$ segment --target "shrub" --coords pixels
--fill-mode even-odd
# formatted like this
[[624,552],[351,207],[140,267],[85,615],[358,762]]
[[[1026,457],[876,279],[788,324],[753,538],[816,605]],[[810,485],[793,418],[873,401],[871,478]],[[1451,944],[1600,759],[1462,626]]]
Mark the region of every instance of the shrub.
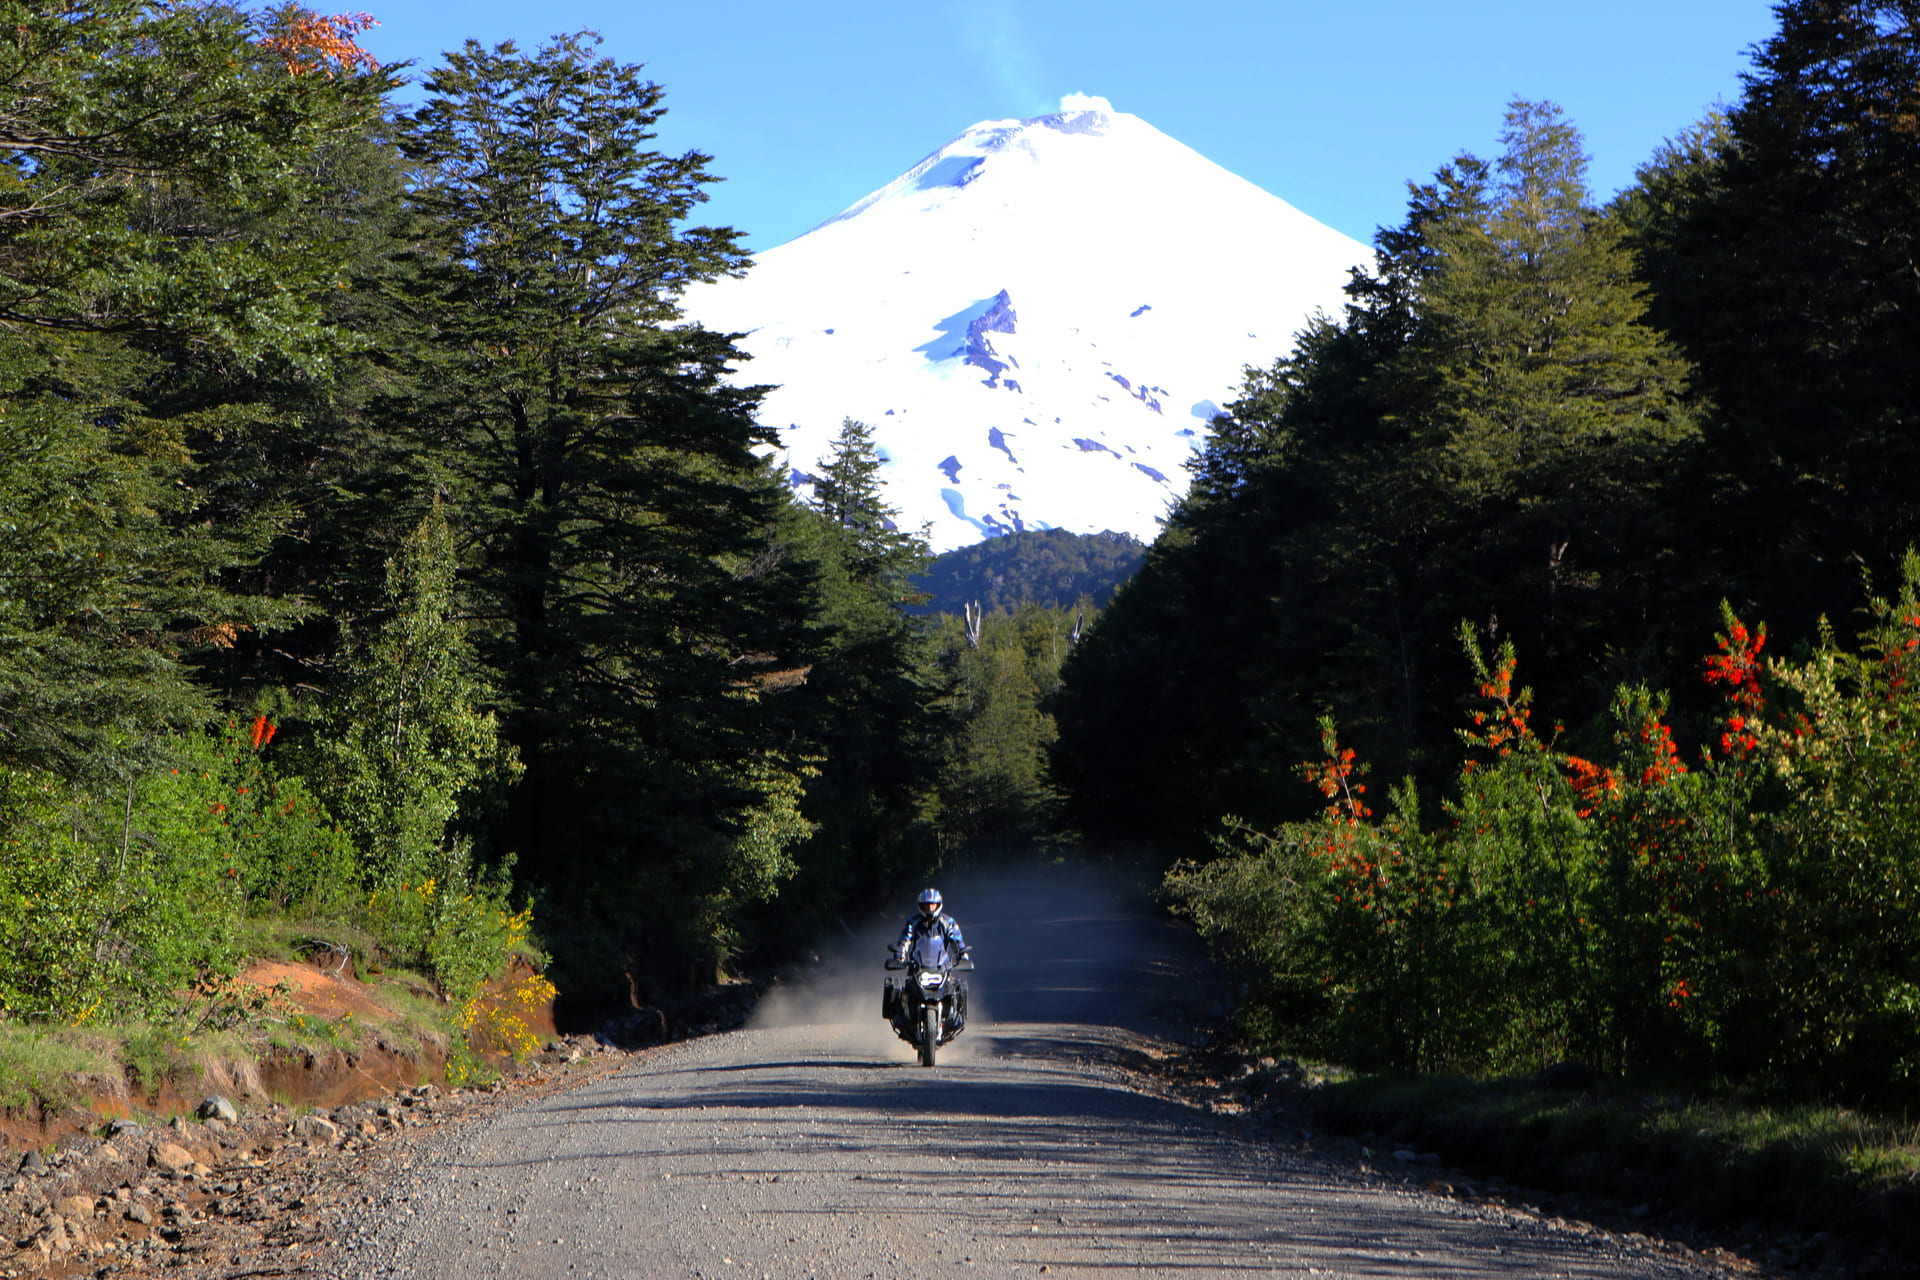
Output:
[[1397,789],[1385,818],[1367,808],[1362,767],[1323,721],[1323,759],[1302,769],[1330,800],[1320,819],[1261,833],[1229,818],[1216,861],[1174,867],[1166,891],[1223,955],[1250,976],[1243,1023],[1291,1047],[1369,1067],[1517,1069],[1572,1055],[1610,1072],[1687,1071],[1786,1095],[1911,1101],[1920,1096],[1920,691],[1920,556],[1909,556],[1898,596],[1870,601],[1872,622],[1857,653],[1845,651],[1824,626],[1814,656],[1800,663],[1761,658],[1767,637],[1730,613],[1705,677],[1727,696],[1719,737],[1690,768],[1673,742],[1664,696],[1635,685],[1616,690],[1610,758],[1576,758],[1539,733],[1510,643],[1488,659],[1469,628],[1461,636],[1478,684],[1455,794],[1438,826],[1423,828],[1411,781]]

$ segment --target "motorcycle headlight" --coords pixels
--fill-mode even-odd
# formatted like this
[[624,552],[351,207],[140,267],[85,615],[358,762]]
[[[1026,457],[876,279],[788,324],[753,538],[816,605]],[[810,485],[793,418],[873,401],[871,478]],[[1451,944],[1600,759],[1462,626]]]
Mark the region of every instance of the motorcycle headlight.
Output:
[[944,984],[944,976],[936,972],[926,971],[918,975],[918,983],[924,989],[936,989]]

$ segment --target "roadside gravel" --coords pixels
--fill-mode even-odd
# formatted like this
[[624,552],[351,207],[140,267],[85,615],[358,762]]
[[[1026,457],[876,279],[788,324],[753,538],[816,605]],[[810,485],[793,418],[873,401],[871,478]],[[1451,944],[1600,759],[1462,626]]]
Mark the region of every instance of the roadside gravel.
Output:
[[442,1090],[430,1084],[323,1113],[274,1106],[244,1109],[231,1123],[182,1119],[151,1127],[121,1120],[105,1138],[70,1139],[53,1152],[26,1151],[0,1188],[0,1277],[111,1277],[159,1274],[186,1280],[220,1277],[328,1274],[326,1259],[348,1214],[373,1202],[375,1190],[416,1167],[436,1138],[556,1092],[623,1069],[628,1058],[585,1039],[558,1042],[519,1075],[486,1090]]

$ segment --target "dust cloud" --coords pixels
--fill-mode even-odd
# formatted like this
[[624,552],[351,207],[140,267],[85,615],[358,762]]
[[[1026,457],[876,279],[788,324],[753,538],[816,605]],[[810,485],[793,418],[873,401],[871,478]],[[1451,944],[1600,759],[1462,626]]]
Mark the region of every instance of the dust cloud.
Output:
[[[1227,995],[1190,931],[1172,920],[1153,902],[1142,877],[1082,861],[1005,860],[968,868],[934,881],[971,947],[977,970],[969,978],[969,1028],[942,1052],[942,1061],[988,1051],[995,1029],[1028,1024],[1089,1024],[1152,1031],[1168,1029],[1169,1020],[1191,1025],[1197,1007],[1204,1017],[1226,1008]],[[749,1025],[757,1029],[806,1027],[841,1051],[910,1062],[914,1051],[895,1036],[881,1014],[883,961],[917,899],[918,885],[902,895],[898,910],[824,937],[816,945],[817,962],[763,996]]]

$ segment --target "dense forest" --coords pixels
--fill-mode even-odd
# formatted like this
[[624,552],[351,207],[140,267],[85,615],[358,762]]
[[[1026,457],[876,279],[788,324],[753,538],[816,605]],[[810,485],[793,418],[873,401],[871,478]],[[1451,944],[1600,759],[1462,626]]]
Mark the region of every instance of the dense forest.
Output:
[[1190,496],[1065,668],[1053,765],[1071,820],[1095,846],[1184,857],[1169,881],[1173,898],[1251,977],[1246,1020],[1261,1036],[1358,1064],[1481,1070],[1571,1055],[1615,1072],[1671,1072],[1793,1094],[1913,1100],[1920,1085],[1920,858],[1911,834],[1920,707],[1907,672],[1920,630],[1913,548],[1920,539],[1920,272],[1920,7],[1909,0],[1788,0],[1736,103],[1676,135],[1606,204],[1587,188],[1581,134],[1551,102],[1513,102],[1494,158],[1461,154],[1409,189],[1406,220],[1376,235],[1377,264],[1352,274],[1344,315],[1318,318],[1270,368],[1253,370],[1205,449]]
[[470,43],[416,76],[417,106],[399,105],[402,68],[379,66],[355,41],[369,19],[132,0],[65,6],[26,2],[0,21],[0,1009],[25,1023],[206,1020],[260,935],[288,928],[426,976],[457,1011],[514,949],[546,949],[564,996],[580,1006],[656,1000],[712,982],[747,954],[793,948],[836,908],[866,901],[971,839],[1051,811],[1037,703],[1059,667],[1002,662],[1004,617],[955,641],[904,611],[928,552],[883,503],[871,433],[847,421],[810,503],[795,503],[767,461],[776,440],[754,421],[758,393],[724,377],[739,356],[727,337],[681,322],[675,300],[686,285],[746,268],[733,230],[697,225],[710,158],[653,149],[664,91],[578,34],[530,50]]
[[1088,535],[1053,529],[1041,531],[1021,531],[989,539],[939,555],[913,583],[925,598],[910,610],[919,613],[963,614],[969,605],[992,612],[1013,611],[1026,604],[1065,609],[1082,604],[1104,609],[1120,585],[1140,566],[1146,547],[1131,535],[1109,531]]
[[1454,156],[1410,191],[1338,316],[1318,316],[1216,419],[1187,496],[1150,549],[1115,535],[1022,534],[934,560],[885,503],[871,430],[847,419],[804,503],[782,484],[730,337],[683,322],[676,300],[688,284],[749,269],[735,231],[698,224],[711,158],[654,149],[665,91],[579,33],[530,49],[469,43],[425,70],[380,66],[355,41],[369,19],[208,3],[0,6],[0,1012],[18,1024],[207,1023],[259,936],[289,928],[426,976],[456,1016],[513,950],[534,950],[577,1008],[659,1000],[798,947],[822,920],[974,851],[1071,846],[1168,868],[1167,894],[1247,980],[1241,1024],[1257,1040],[1362,1066],[1493,1070],[1576,1056],[1602,1070],[1909,1104],[1920,1095],[1920,679],[1920,386],[1920,5],[1911,0],[1786,0],[1735,105],[1681,130],[1609,201],[1589,191],[1580,132],[1551,102],[1511,103],[1496,157]]

